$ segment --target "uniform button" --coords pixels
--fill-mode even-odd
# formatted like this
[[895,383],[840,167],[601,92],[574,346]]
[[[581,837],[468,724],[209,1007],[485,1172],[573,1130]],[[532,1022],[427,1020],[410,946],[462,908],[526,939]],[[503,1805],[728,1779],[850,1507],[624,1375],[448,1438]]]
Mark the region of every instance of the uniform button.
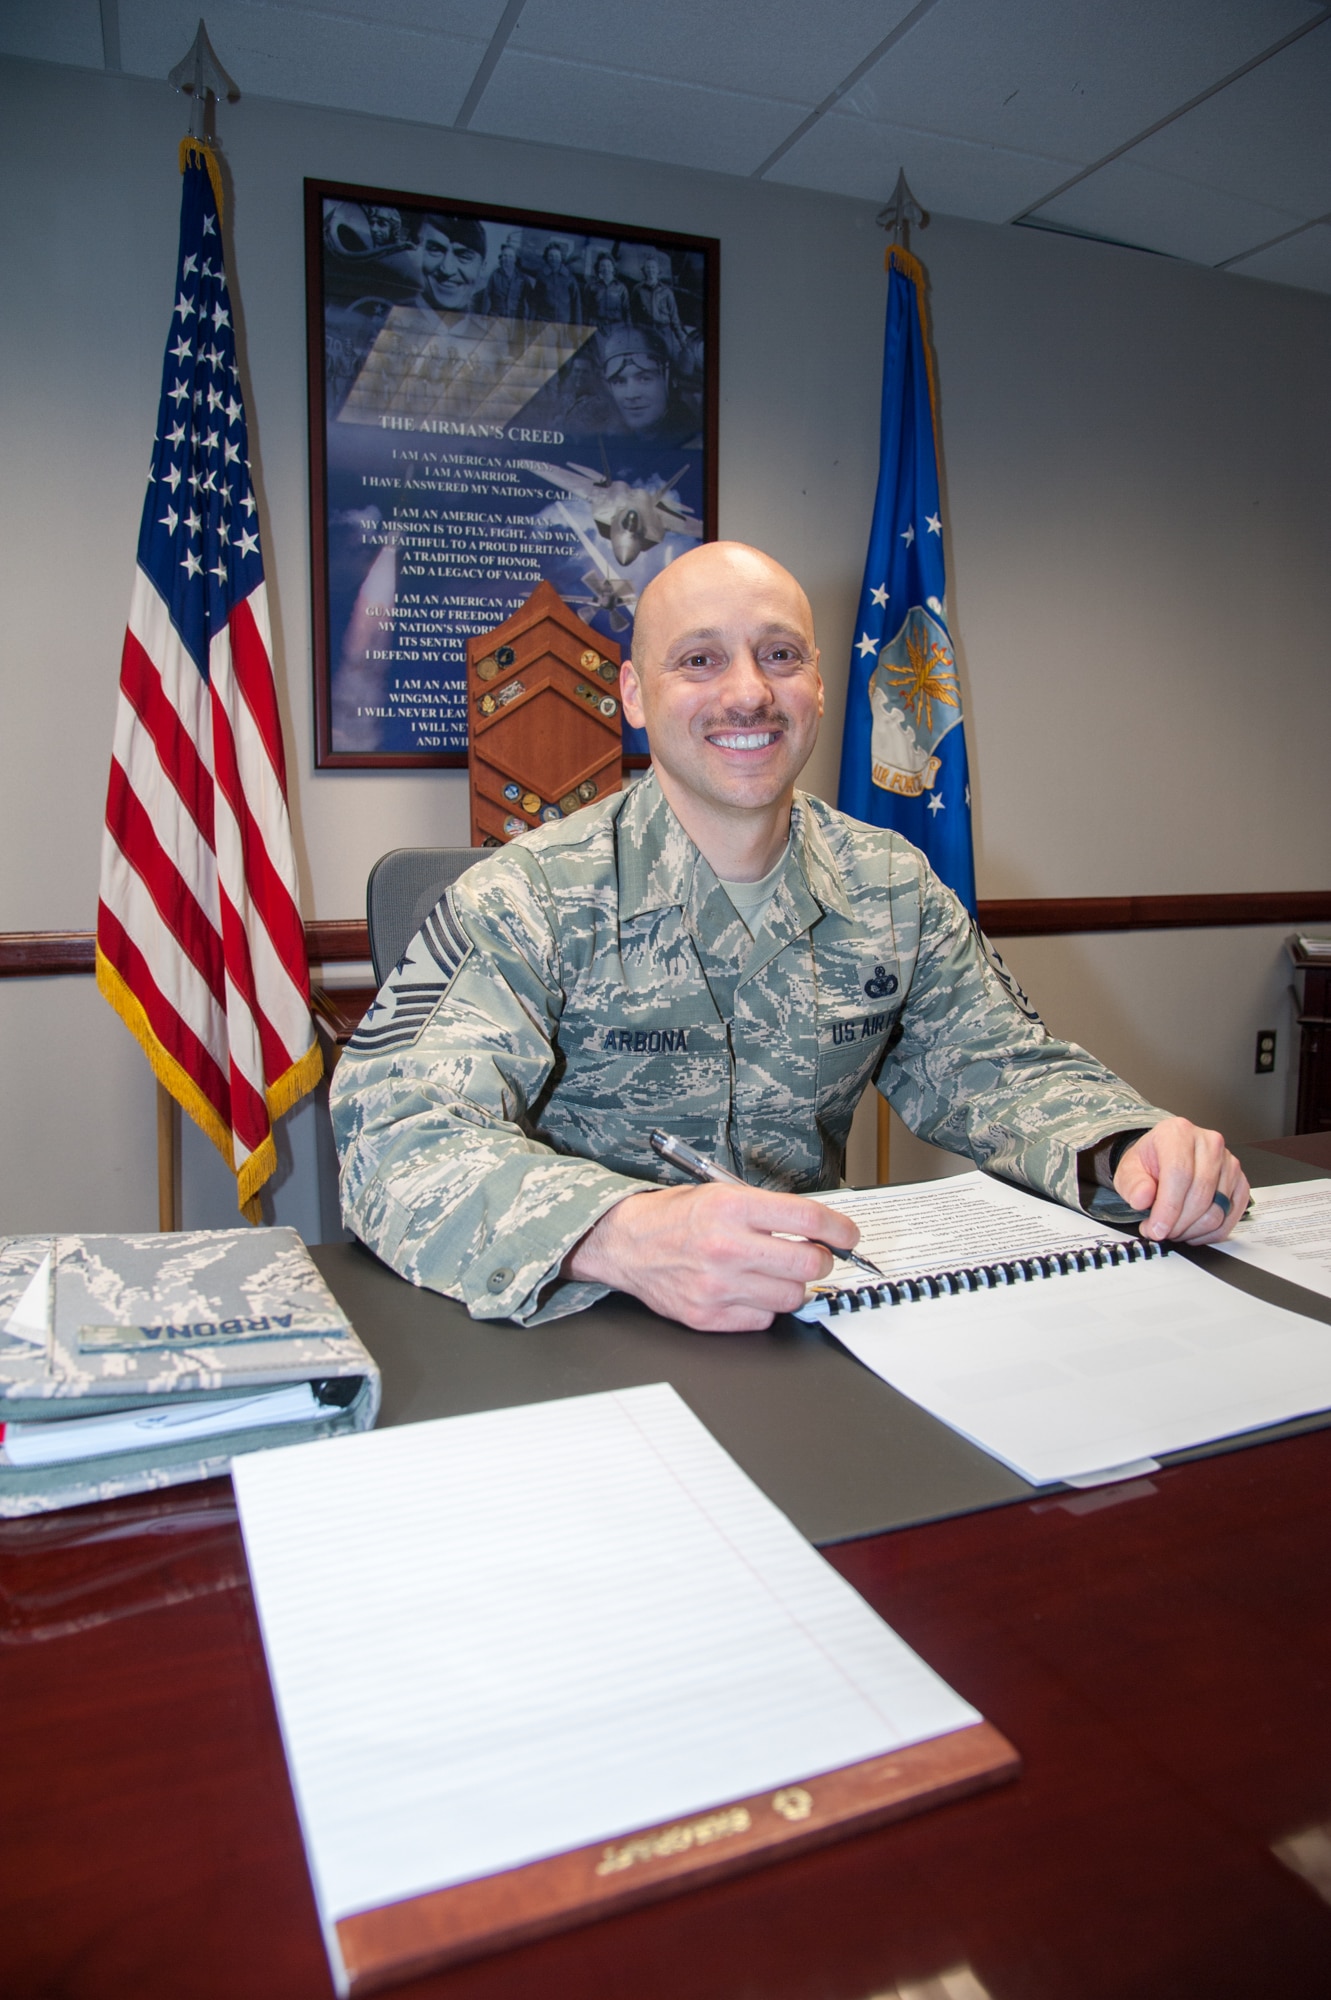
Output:
[[513,1273],[509,1268],[501,1267],[491,1273],[488,1280],[488,1288],[495,1293],[501,1292],[512,1282]]

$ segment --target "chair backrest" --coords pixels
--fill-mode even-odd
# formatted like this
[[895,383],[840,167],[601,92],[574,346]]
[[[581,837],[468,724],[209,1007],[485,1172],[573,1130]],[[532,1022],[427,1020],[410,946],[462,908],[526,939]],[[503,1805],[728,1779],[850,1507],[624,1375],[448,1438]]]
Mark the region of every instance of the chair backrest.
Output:
[[390,851],[376,862],[367,881],[367,915],[371,956],[377,985],[381,986],[447,887],[467,868],[485,855],[484,848],[403,848]]

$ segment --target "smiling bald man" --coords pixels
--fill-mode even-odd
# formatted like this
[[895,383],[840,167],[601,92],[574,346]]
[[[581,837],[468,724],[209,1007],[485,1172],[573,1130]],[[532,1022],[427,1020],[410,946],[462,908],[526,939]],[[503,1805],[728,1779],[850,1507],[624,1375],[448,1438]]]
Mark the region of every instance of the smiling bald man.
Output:
[[[343,1055],[330,1091],[347,1224],[401,1275],[464,1301],[475,1316],[551,1320],[618,1288],[694,1328],[732,1331],[766,1326],[832,1268],[829,1254],[803,1236],[853,1248],[855,1225],[805,1197],[838,1185],[854,1106],[872,1082],[916,1133],[1006,1178],[1112,1221],[1149,1208],[1143,1235],[1216,1242],[1243,1212],[1249,1187],[1222,1138],[1148,1104],[1078,1046],[1053,1038],[1014,992],[967,913],[901,836],[861,825],[796,789],[824,709],[811,609],[796,579],[763,553],[719,542],[679,557],[643,592],[620,685],[627,719],[648,733],[653,770],[630,790],[524,835],[467,871],[436,908]],[[750,1184],[694,1186],[650,1149],[651,1129],[664,1126]]]

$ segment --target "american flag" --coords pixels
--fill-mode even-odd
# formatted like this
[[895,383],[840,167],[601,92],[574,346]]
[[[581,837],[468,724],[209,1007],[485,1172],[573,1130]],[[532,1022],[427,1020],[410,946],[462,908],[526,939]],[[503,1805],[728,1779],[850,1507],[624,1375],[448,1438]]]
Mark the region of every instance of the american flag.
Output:
[[277,1165],[271,1124],[318,1081],[323,1065],[310,1018],[308,965],[298,904],[259,532],[219,224],[220,178],[209,150],[186,140],[176,293],[122,662],[102,857],[97,943],[98,986],[141,1044],[158,1078],[217,1146],[237,1174],[239,1207],[258,1221],[258,1192]]

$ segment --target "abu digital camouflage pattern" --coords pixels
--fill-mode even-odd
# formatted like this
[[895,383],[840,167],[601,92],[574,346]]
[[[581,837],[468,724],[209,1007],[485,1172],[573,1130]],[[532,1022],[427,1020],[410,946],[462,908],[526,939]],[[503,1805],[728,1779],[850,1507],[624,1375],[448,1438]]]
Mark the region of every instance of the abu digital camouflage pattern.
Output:
[[1077,1154],[1108,1134],[1164,1118],[1082,1049],[1054,1038],[1023,1008],[988,959],[964,910],[903,838],[850,821],[817,799],[797,793],[785,870],[754,937],[649,775],[630,791],[528,834],[468,870],[448,891],[447,908],[472,947],[426,1016],[390,1049],[349,1046],[330,1090],[347,1223],[402,1275],[463,1300],[477,1317],[553,1318],[592,1303],[606,1287],[558,1280],[562,1258],[603,1212],[630,1194],[683,1178],[653,1153],[647,1134],[660,1125],[760,1186],[809,1192],[839,1184],[852,1111],[872,1080],[914,1132],[999,1174],[1078,1206]]
[[[197,1441],[44,1466],[15,1467],[0,1446],[0,1516],[90,1501],[224,1473],[235,1452],[371,1427],[379,1406],[380,1376],[295,1231],[284,1227],[224,1231],[0,1239],[0,1413],[7,1423],[100,1415],[176,1398],[247,1393],[304,1381],[315,1383],[323,1411],[314,1420]],[[46,1322],[18,1332],[12,1314],[49,1257],[50,1279],[43,1287]]]

